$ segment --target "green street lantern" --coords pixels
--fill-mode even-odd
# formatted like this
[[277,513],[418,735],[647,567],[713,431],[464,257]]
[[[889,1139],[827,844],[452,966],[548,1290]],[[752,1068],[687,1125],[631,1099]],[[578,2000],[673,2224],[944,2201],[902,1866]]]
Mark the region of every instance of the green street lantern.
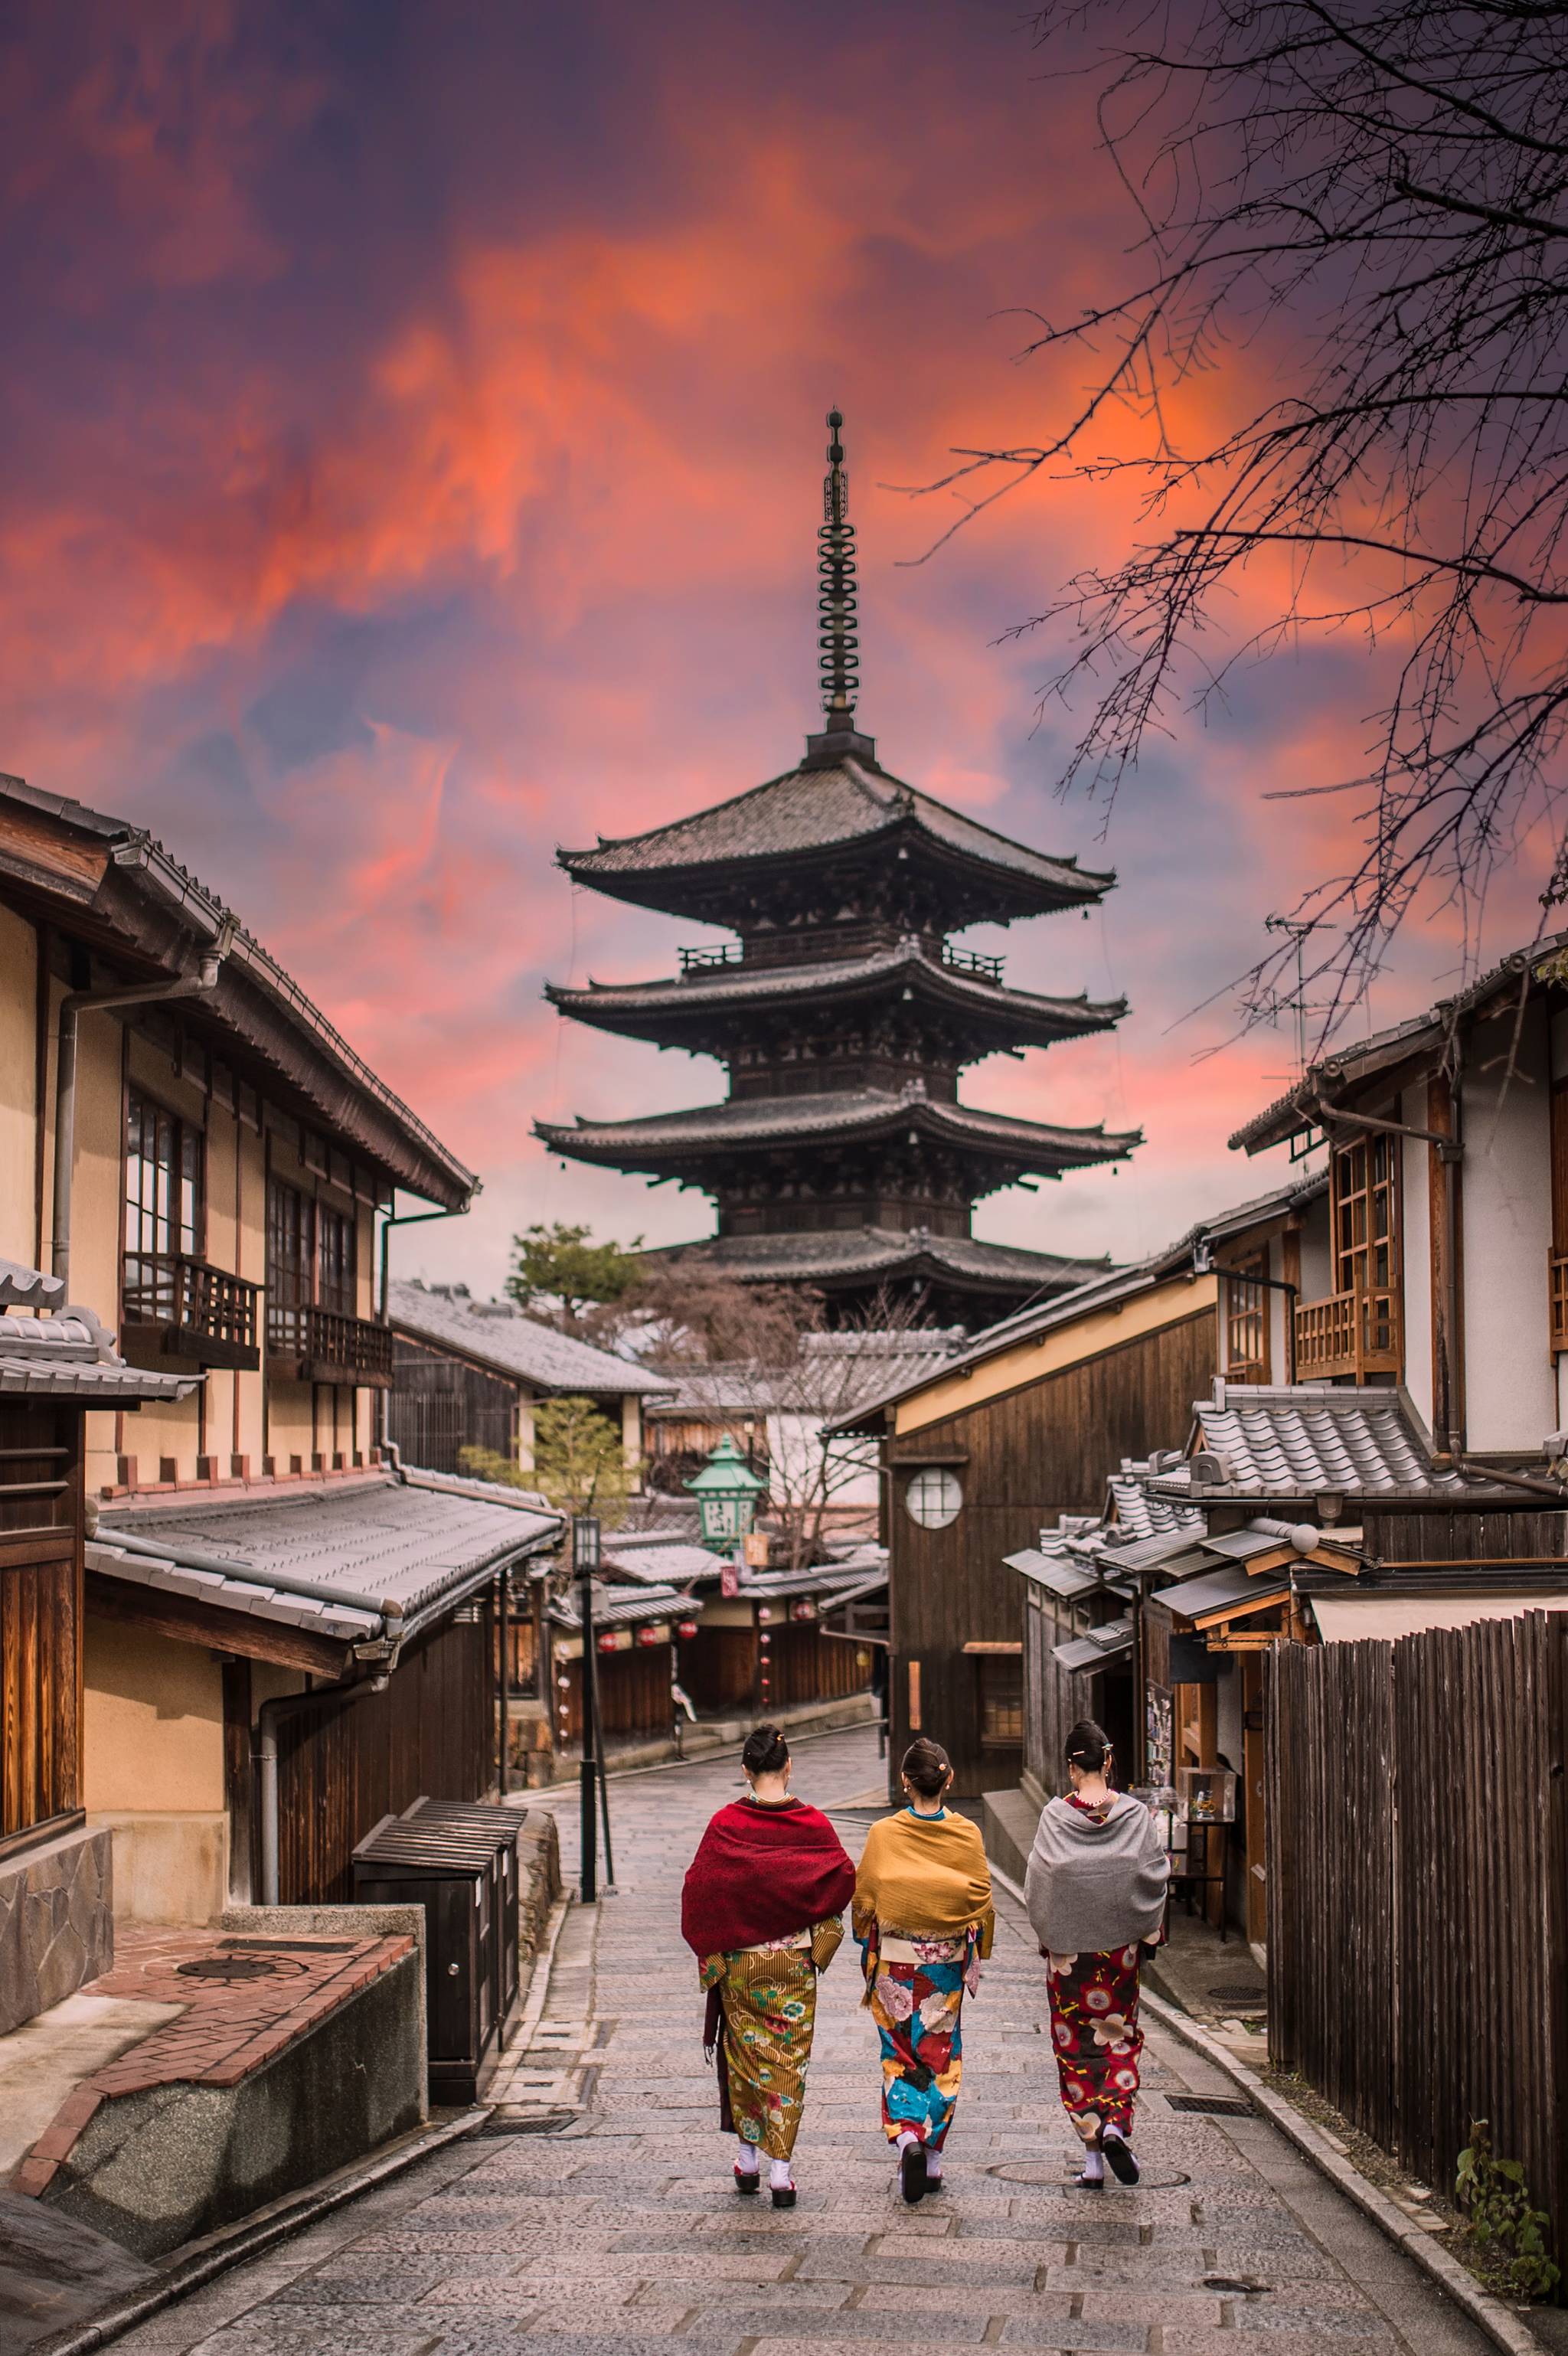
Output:
[[752,1471],[731,1436],[723,1435],[701,1472],[683,1485],[698,1498],[702,1538],[709,1545],[730,1546],[741,1541],[751,1531],[760,1497],[765,1493],[767,1483]]

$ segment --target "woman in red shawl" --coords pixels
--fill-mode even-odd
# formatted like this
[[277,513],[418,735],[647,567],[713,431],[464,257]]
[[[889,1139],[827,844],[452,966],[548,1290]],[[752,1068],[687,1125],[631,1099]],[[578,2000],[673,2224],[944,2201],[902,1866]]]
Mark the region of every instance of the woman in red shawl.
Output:
[[791,2159],[800,2118],[815,2022],[816,1975],[827,1967],[844,1936],[840,1914],[855,1890],[855,1869],[826,1816],[788,1794],[791,1760],[782,1731],[767,1724],[749,1736],[741,1758],[750,1792],[712,1817],[685,1879],[681,1933],[698,1957],[708,2003],[705,2051],[717,2057],[721,2129],[740,2137],[734,2173],[737,2190],[750,2195],[760,2190],[760,2150],[768,2153],[773,2204],[786,2209],[796,2202]]

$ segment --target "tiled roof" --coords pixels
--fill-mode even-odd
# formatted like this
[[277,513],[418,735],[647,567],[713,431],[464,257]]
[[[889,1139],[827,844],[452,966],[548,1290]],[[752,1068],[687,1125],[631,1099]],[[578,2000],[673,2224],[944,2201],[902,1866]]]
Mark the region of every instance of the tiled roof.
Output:
[[1030,896],[1040,909],[1096,900],[1115,881],[1114,874],[1079,871],[1074,860],[1051,858],[1006,838],[905,785],[873,764],[848,755],[826,766],[798,767],[713,807],[637,836],[601,841],[595,850],[560,851],[560,862],[575,879],[610,891],[633,879],[649,880],[700,868],[771,860],[874,841],[899,829],[910,830],[945,851],[999,872],[1032,888]]
[[[1321,1173],[1287,1182],[1273,1191],[1195,1225],[1177,1241],[1137,1263],[1124,1267],[1087,1266],[1081,1282],[1053,1288],[1048,1296],[1011,1313],[973,1336],[955,1367],[976,1365],[1014,1346],[1149,1289],[1168,1278],[1195,1266],[1200,1251],[1303,1206],[1323,1192],[1328,1181]],[[889,1407],[922,1387],[922,1378],[898,1386],[870,1406]]]
[[445,1346],[542,1389],[560,1393],[646,1394],[665,1387],[664,1380],[635,1363],[584,1343],[524,1313],[508,1301],[476,1301],[463,1286],[428,1285],[416,1281],[394,1281],[389,1288],[389,1319],[395,1330]]
[[17,1307],[36,1309],[60,1301],[65,1290],[64,1280],[0,1257],[0,1308]]
[[[76,1402],[86,1408],[178,1401],[198,1387],[203,1376],[143,1369],[127,1364],[115,1350],[112,1339],[91,1309],[69,1304],[44,1316],[0,1308],[0,1397]],[[0,1303],[9,1301],[48,1301],[65,1290],[59,1280],[8,1261],[0,1261]]]
[[[691,1600],[672,1587],[653,1585],[644,1588],[619,1588],[612,1586],[595,1587],[592,1610],[595,1628],[656,1622],[678,1615]],[[558,1625],[571,1632],[581,1628],[578,1593],[575,1581],[549,1604],[549,1617]]]
[[1216,1379],[1213,1398],[1195,1402],[1199,1449],[1220,1459],[1223,1480],[1194,1488],[1189,1462],[1153,1478],[1152,1489],[1168,1500],[1289,1499],[1321,1492],[1364,1495],[1407,1494],[1491,1495],[1491,1484],[1479,1489],[1437,1462],[1403,1394],[1391,1388],[1243,1386]]
[[799,1364],[773,1369],[752,1362],[724,1362],[677,1368],[668,1377],[670,1387],[648,1410],[652,1419],[752,1414],[759,1417],[779,1410],[798,1414],[847,1412],[854,1400],[885,1387],[891,1369],[912,1375],[939,1366],[955,1355],[963,1340],[962,1328],[914,1329],[891,1333],[870,1330],[804,1336]]
[[964,1237],[939,1236],[923,1228],[908,1232],[864,1226],[859,1228],[716,1237],[692,1244],[660,1248],[645,1258],[690,1258],[710,1269],[741,1282],[866,1280],[923,1274],[952,1277],[973,1284],[1058,1292],[1080,1283],[1104,1265]]
[[[404,1182],[431,1199],[450,1199],[466,1207],[477,1181],[350,1045],[289,974],[234,917],[219,898],[180,865],[145,830],[64,797],[45,792],[13,776],[0,776],[0,801],[12,801],[107,842],[117,878],[133,882],[166,915],[172,915],[198,948],[209,948],[228,926],[233,928],[226,962],[240,971],[251,987],[272,1004],[272,1017],[309,1036],[317,1053],[336,1071],[332,1096],[341,1117],[345,1103],[343,1083],[370,1103],[412,1152]],[[330,1119],[332,1108],[324,1096],[316,1108],[324,1122]]]
[[1281,1141],[1315,1119],[1317,1101],[1324,1092],[1367,1079],[1424,1050],[1441,1050],[1456,1023],[1506,991],[1517,998],[1522,976],[1560,955],[1568,945],[1568,932],[1561,932],[1513,952],[1470,986],[1420,1013],[1364,1039],[1327,1053],[1308,1067],[1296,1086],[1231,1136],[1229,1146],[1254,1153]]
[[720,1580],[725,1565],[722,1558],[680,1537],[639,1538],[625,1533],[605,1533],[601,1545],[604,1569],[618,1578],[650,1586],[685,1588],[699,1582],[709,1583]]
[[782,1097],[731,1098],[719,1104],[610,1123],[579,1120],[574,1128],[536,1121],[535,1132],[552,1151],[626,1169],[655,1169],[709,1151],[764,1151],[791,1141],[871,1139],[900,1128],[914,1127],[941,1141],[991,1151],[1043,1171],[1091,1166],[1125,1158],[1141,1140],[1141,1131],[1107,1134],[1103,1128],[1072,1129],[1029,1121],[928,1096],[922,1087],[901,1092],[867,1088]]
[[562,1012],[613,1029],[634,1030],[640,1020],[650,1019],[656,1033],[668,1030],[670,1019],[697,1021],[729,1009],[789,1008],[819,999],[877,994],[905,986],[984,1016],[1020,1040],[1042,1044],[1106,1029],[1126,1014],[1125,1000],[1094,1003],[1084,995],[1061,999],[1012,990],[937,961],[913,938],[853,958],[707,968],[682,978],[628,984],[590,984],[577,989],[548,984],[546,994]]
[[538,1497],[498,1485],[411,1472],[402,1478],[379,1472],[318,1484],[257,1484],[236,1496],[104,1506],[86,1552],[89,1568],[122,1581],[179,1592],[212,1604],[348,1640],[379,1634],[388,1611],[408,1623],[454,1603],[501,1567],[556,1540],[562,1517]]
[[1114,1507],[1114,1520],[1107,1526],[1125,1538],[1147,1539],[1202,1528],[1203,1521],[1200,1512],[1178,1499],[1153,1493],[1148,1483],[1151,1476],[1125,1470],[1108,1478],[1108,1500]]

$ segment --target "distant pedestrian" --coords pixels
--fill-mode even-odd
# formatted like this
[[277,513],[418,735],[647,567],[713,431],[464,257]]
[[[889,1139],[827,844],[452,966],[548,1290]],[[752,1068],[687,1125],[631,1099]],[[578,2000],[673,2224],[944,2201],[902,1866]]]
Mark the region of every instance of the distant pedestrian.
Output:
[[793,2208],[796,2197],[792,2165],[814,2032],[817,1974],[829,1964],[843,1938],[842,1912],[853,1894],[856,1871],[826,1815],[790,1794],[791,1760],[784,1736],[774,1725],[753,1730],[741,1751],[748,1794],[719,1810],[706,1828],[683,1888],[682,1935],[699,1959],[701,1986],[709,1992],[704,2051],[717,2067],[721,2130],[740,2138],[733,2176],[738,2191],[753,2195],[760,2187],[760,2153],[769,2157],[772,2200],[776,2208]]
[[881,2038],[883,2130],[898,2151],[902,2197],[912,2205],[942,2183],[944,2149],[962,2077],[961,2015],[964,1995],[979,1987],[979,1962],[991,1953],[995,1922],[990,1877],[980,1834],[972,1821],[945,1804],[954,1772],[945,1750],[922,1736],[905,1751],[901,1772],[907,1806],[874,1824],[867,1838],[855,1889],[853,1933],[861,1944],[868,2004]]
[[1026,1899],[1030,1921],[1048,1965],[1051,2020],[1063,2106],[1085,2148],[1082,2184],[1102,2190],[1106,2165],[1124,2184],[1136,2184],[1140,2172],[1131,2147],[1142,2041],[1138,2021],[1140,1945],[1157,1943],[1163,1924],[1169,1866],[1152,1813],[1134,1797],[1112,1788],[1112,1746],[1102,1728],[1087,1719],[1072,1728],[1064,1749],[1072,1791],[1050,1800],[1041,1815],[1027,1870]]

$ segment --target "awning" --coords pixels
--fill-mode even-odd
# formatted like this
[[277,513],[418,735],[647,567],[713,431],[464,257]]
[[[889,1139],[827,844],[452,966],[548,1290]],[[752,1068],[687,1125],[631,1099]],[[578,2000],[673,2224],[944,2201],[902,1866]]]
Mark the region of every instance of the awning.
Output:
[[1098,1573],[1063,1556],[1047,1555],[1036,1549],[1026,1549],[1004,1558],[1004,1566],[1018,1570],[1024,1577],[1063,1601],[1097,1590],[1102,1583]]
[[1243,1616],[1285,1599],[1291,1591],[1288,1575],[1267,1573],[1253,1575],[1241,1566],[1230,1566],[1158,1590],[1150,1600],[1200,1627],[1234,1617]]
[[1333,1643],[1368,1639],[1393,1640],[1430,1629],[1456,1629],[1479,1622],[1514,1619],[1532,1611],[1568,1611],[1568,1592],[1516,1591],[1420,1596],[1352,1592],[1330,1597],[1311,1596],[1309,1600],[1323,1642]]
[[1081,1637],[1052,1648],[1052,1657],[1061,1668],[1072,1674],[1099,1668],[1110,1658],[1131,1650],[1134,1640],[1133,1624],[1129,1619],[1108,1623]]

